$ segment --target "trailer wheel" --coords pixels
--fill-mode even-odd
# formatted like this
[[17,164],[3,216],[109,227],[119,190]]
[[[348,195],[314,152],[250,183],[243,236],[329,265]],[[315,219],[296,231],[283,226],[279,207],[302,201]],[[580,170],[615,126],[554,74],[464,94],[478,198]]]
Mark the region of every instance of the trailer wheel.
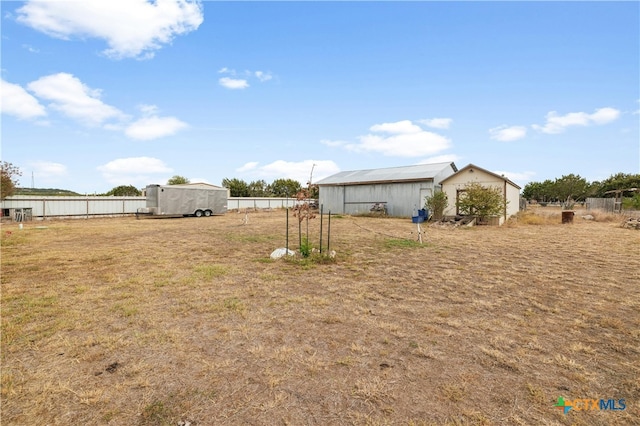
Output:
[[212,215],[212,211],[210,210],[205,210],[204,212],[204,216],[207,217],[211,216]]
[[198,210],[195,212],[195,216],[197,217],[201,217],[203,216],[203,212],[202,210]]

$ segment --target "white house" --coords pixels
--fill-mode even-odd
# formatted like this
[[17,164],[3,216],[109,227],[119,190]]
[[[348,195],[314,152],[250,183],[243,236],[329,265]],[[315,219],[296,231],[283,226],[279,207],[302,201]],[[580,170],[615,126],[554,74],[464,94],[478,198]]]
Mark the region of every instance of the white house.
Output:
[[505,210],[499,219],[500,226],[510,217],[518,213],[520,204],[520,187],[516,184],[504,176],[489,171],[473,164],[469,164],[451,175],[440,181],[442,187],[442,191],[446,193],[449,201],[448,205],[444,212],[444,216],[454,216],[459,214],[457,207],[459,197],[465,190],[466,185],[473,182],[480,184],[485,187],[494,187],[500,190],[507,202]]

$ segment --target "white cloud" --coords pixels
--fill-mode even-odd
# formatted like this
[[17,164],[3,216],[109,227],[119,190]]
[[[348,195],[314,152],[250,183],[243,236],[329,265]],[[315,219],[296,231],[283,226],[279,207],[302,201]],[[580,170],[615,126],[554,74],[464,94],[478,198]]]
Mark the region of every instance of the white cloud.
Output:
[[345,149],[356,152],[376,152],[387,156],[410,157],[417,157],[435,154],[449,148],[452,145],[449,139],[435,133],[426,131],[408,120],[391,123],[385,123],[372,126],[370,130],[374,132],[381,132],[392,135],[388,135],[369,134],[358,137],[359,143],[350,143],[342,145]]
[[240,79],[235,79],[227,77],[223,77],[219,79],[219,84],[224,87],[230,89],[244,89],[250,86],[249,85],[247,81],[248,80]]
[[238,168],[235,170],[238,172],[244,172],[249,171],[255,169],[258,165],[260,163],[256,162],[249,162]]
[[168,179],[157,175],[167,175],[174,171],[162,161],[158,159],[150,157],[133,157],[131,158],[125,158],[114,160],[98,167],[97,170],[101,172],[105,180],[111,184],[116,185],[133,185],[137,187],[143,187],[149,184],[161,182],[165,182]]
[[189,125],[174,117],[166,117],[150,116],[148,117],[144,117],[129,125],[125,130],[125,134],[132,139],[141,140],[151,140],[173,135],[185,128]]
[[272,79],[273,78],[271,74],[270,73],[266,73],[262,71],[256,71],[255,74],[256,77],[262,82],[268,81]]
[[534,177],[537,173],[530,171],[520,172],[498,171],[493,171],[493,173],[507,177],[510,180],[516,183],[522,187]]
[[[218,70],[218,74],[226,74],[232,77],[223,77],[218,80],[220,85],[229,89],[244,89],[250,87],[248,79],[256,79],[260,82],[266,82],[273,79],[273,75],[271,73],[258,70],[253,72],[248,70],[238,73],[235,69],[231,69],[227,67],[224,67]],[[236,78],[239,74],[245,77],[243,78]]]
[[130,57],[137,58],[151,58],[156,50],[160,49],[163,45],[170,44],[175,37],[196,30],[203,21],[203,11],[200,2],[185,0],[158,0],[151,2],[144,0],[111,1],[97,0],[69,1],[40,1],[30,0],[18,10],[18,21],[50,36],[65,40],[76,38],[97,38],[105,40],[109,48],[103,52],[109,57],[117,59]]
[[2,113],[14,116],[20,119],[30,119],[45,116],[46,114],[45,108],[39,103],[37,99],[30,94],[23,88],[19,85],[7,82],[3,78],[0,82],[0,108]]
[[39,53],[40,51],[39,49],[35,48],[30,45],[26,44],[23,44],[22,47],[31,53]]
[[447,154],[445,155],[433,156],[420,161],[418,164],[432,164],[437,163],[454,162],[459,161],[461,157],[455,154]]
[[61,177],[67,175],[67,167],[64,165],[59,163],[43,161],[36,161],[29,164],[36,178],[42,178],[49,179],[57,177]]
[[589,116],[590,121],[597,125],[602,125],[607,124],[618,119],[620,115],[620,111],[616,109],[607,107],[599,109],[595,112]]
[[142,104],[138,106],[138,108],[144,116],[154,116],[158,114],[159,110],[159,108],[155,105]]
[[546,122],[543,126],[537,125],[531,126],[536,130],[549,134],[556,134],[564,132],[567,127],[576,126],[602,125],[607,124],[619,118],[620,114],[619,110],[608,107],[596,110],[593,114],[588,114],[584,112],[579,112],[569,113],[563,116],[559,116],[556,111],[549,112],[546,116]]
[[404,120],[398,122],[377,124],[370,127],[370,130],[374,132],[379,132],[401,134],[412,134],[419,133],[423,131],[420,127],[414,124],[409,120]]
[[[248,164],[253,166],[246,171],[250,171],[252,176],[269,181],[280,178],[293,179],[301,183],[305,187],[311,176],[314,183],[341,170],[332,160],[305,160],[297,162],[291,162],[282,160],[278,160],[269,164],[258,167],[258,162],[247,163],[244,167]],[[313,169],[313,176],[310,175]]]
[[434,118],[430,119],[426,119],[420,120],[418,122],[432,128],[443,129],[449,129],[453,121],[453,119],[449,118]]
[[320,142],[325,145],[331,147],[343,147],[350,144],[350,142],[338,140],[333,141],[331,140],[324,139],[320,141]]
[[520,126],[509,126],[503,125],[490,129],[489,131],[491,139],[504,142],[508,142],[517,140],[521,139],[525,137],[527,133],[526,127]]
[[28,84],[28,89],[34,93],[37,97],[51,101],[50,107],[70,117],[89,125],[100,125],[110,119],[122,119],[126,116],[116,108],[106,104],[100,100],[101,91],[89,88],[73,75],[66,73],[59,73],[43,77]]

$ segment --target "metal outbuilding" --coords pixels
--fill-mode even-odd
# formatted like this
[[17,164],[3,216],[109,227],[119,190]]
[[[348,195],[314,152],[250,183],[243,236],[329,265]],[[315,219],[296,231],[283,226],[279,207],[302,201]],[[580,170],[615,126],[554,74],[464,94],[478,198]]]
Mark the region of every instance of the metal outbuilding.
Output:
[[383,206],[389,216],[403,217],[415,216],[418,209],[423,209],[425,198],[432,195],[434,191],[440,189],[439,182],[456,172],[457,168],[453,162],[437,163],[398,167],[340,172],[316,182],[319,187],[319,202],[325,210],[340,214],[358,214],[369,213],[374,206]]

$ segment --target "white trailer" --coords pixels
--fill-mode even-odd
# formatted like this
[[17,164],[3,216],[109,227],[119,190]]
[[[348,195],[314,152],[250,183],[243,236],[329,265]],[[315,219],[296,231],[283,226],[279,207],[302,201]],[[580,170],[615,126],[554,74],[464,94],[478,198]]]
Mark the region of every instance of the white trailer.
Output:
[[138,210],[138,213],[154,216],[170,217],[171,216],[185,216],[206,217],[214,215],[221,215],[226,213],[227,209],[228,189],[205,184],[169,185],[155,185],[147,185],[145,192],[146,194],[146,208]]

